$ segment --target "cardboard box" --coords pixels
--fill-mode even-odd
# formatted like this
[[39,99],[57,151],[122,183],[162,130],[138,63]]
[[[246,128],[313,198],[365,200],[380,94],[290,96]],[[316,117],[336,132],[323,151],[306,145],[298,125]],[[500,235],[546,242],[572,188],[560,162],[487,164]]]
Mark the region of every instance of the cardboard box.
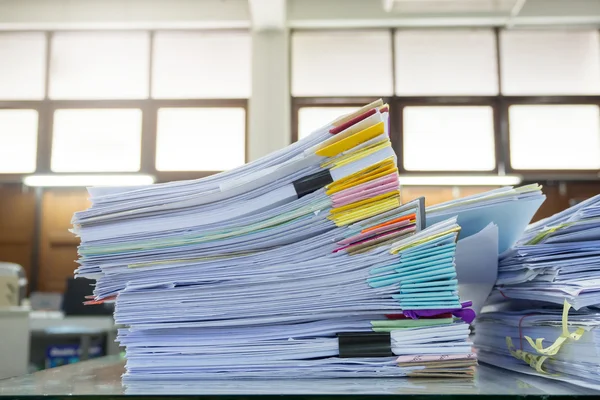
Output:
[[19,293],[18,276],[0,276],[0,307],[13,306],[18,306],[19,300]]

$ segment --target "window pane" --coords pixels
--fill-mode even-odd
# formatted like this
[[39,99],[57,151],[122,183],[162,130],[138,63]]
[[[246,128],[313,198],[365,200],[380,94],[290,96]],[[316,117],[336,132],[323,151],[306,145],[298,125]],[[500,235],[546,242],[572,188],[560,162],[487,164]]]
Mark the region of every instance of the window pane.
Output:
[[142,113],[140,109],[65,109],[54,112],[54,120],[51,165],[51,169],[56,172],[130,172],[139,171],[140,166]]
[[154,52],[152,84],[153,88],[153,97],[158,98],[249,98],[251,91],[251,39],[248,33],[164,32],[157,32],[154,39]]
[[432,107],[405,107],[403,113],[403,148],[404,166],[407,170],[416,171],[488,171],[495,169],[495,152],[493,118],[493,109],[488,106],[458,106]]
[[16,110],[0,110],[0,173],[30,173],[35,171],[36,167],[37,134],[38,130],[38,113],[34,110]]
[[351,113],[357,110],[360,107],[301,107],[298,112],[298,139],[302,139],[318,129],[333,121],[343,115]]
[[402,30],[396,32],[395,42],[396,50],[396,94],[401,95],[498,95],[497,67],[494,32],[490,30],[454,30],[436,31],[420,30],[406,31]]
[[100,33],[88,32],[59,32],[54,34],[52,44],[50,79],[50,97],[54,99],[129,99],[144,98],[148,96],[149,52],[149,34],[144,32],[104,32]]
[[292,35],[292,96],[355,96],[368,95],[386,96],[393,94],[392,69],[391,33],[387,31],[323,31],[319,32],[297,32]]
[[600,169],[600,114],[598,106],[592,105],[514,105],[509,107],[510,148],[511,166],[516,169],[531,170],[541,170]]
[[502,89],[503,93],[509,95],[577,95],[596,94],[600,93],[600,55],[599,36],[597,31],[509,31],[501,33]]
[[245,164],[245,135],[246,117],[244,108],[161,108],[158,112],[156,168],[161,171],[218,171],[227,170]]
[[44,33],[0,33],[0,99],[11,100],[38,100],[44,98],[45,67],[46,49],[46,39]]

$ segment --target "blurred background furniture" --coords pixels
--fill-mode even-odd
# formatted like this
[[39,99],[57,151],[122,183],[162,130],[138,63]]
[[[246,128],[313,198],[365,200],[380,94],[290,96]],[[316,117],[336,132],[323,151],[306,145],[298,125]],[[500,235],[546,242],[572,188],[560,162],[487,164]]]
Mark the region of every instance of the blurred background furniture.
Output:
[[29,350],[29,342],[27,339],[30,333],[29,328],[29,310],[24,307],[0,307],[0,379],[26,374],[28,372]]
[[0,307],[9,306],[20,306],[27,293],[27,279],[25,269],[20,265],[15,263],[5,262],[0,262]]

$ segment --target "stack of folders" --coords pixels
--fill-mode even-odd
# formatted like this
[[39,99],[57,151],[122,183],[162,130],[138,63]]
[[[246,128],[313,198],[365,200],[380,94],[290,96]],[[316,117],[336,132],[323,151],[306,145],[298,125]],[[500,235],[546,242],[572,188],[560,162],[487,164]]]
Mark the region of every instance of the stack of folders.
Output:
[[73,216],[74,231],[81,239],[77,275],[97,279],[92,302],[115,300],[115,322],[124,325],[117,338],[126,348],[127,363],[124,384],[133,385],[156,380],[189,381],[200,379],[380,377],[410,376],[464,378],[473,376],[476,360],[469,338],[468,324],[474,317],[468,303],[459,302],[454,258],[459,227],[454,217],[425,228],[424,199],[401,205],[395,155],[388,137],[388,108],[380,100],[339,119],[286,148],[234,170],[198,180],[129,188],[89,188],[92,207]]
[[600,194],[547,219],[531,225],[523,237],[514,248],[502,255],[500,260],[498,280],[490,301],[496,303],[502,301],[496,311],[482,314],[476,324],[476,337],[480,358],[486,362],[507,368],[566,381],[580,385],[600,389],[600,291]]

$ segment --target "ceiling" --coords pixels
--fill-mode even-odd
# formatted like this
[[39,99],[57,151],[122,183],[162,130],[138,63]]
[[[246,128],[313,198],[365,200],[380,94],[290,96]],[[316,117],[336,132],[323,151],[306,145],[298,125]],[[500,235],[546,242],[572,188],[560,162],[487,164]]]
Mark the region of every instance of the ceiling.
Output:
[[305,29],[393,27],[497,26],[515,28],[570,26],[600,28],[600,0],[76,0],[0,0],[0,30],[27,29],[213,29],[250,28],[257,30],[273,30],[289,28]]
[[600,27],[600,0],[287,0],[287,22],[289,26],[297,28],[356,27],[367,26],[406,27],[482,26],[525,27],[556,26],[585,26]]

